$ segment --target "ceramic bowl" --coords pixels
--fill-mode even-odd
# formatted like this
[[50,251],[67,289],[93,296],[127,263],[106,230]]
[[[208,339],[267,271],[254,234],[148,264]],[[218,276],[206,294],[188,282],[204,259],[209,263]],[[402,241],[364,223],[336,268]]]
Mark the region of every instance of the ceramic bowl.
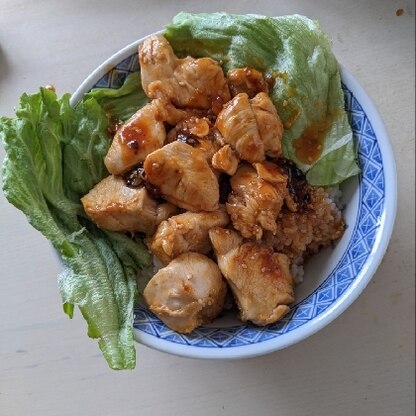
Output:
[[[296,300],[288,314],[279,322],[263,327],[259,327],[238,321],[235,314],[227,314],[210,325],[198,328],[189,335],[179,334],[171,330],[143,305],[138,304],[135,308],[134,333],[137,341],[150,347],[166,352],[194,358],[230,359],[256,356],[272,352],[292,345],[315,333],[339,316],[360,294],[367,285],[379,266],[388,245],[395,219],[397,194],[395,162],[387,134],[379,113],[365,91],[345,68],[341,68],[342,86],[345,96],[345,106],[358,147],[359,163],[362,171],[360,175],[342,184],[342,202],[345,207],[343,213],[347,226],[346,232],[334,247],[323,250],[306,264],[303,284],[297,287]],[[116,53],[101,65],[85,80],[72,97],[72,104],[78,102],[86,92],[95,87],[114,88],[120,87],[128,74],[138,69],[137,47],[145,39],[140,39]]]

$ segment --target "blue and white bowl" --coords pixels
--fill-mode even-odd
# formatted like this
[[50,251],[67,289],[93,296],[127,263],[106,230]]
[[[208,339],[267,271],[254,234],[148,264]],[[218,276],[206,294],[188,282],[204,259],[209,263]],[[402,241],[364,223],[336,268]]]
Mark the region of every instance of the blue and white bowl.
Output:
[[[315,333],[339,316],[359,295],[367,285],[377,269],[387,248],[395,220],[397,197],[396,174],[393,152],[382,120],[371,100],[347,69],[341,68],[341,74],[345,99],[345,106],[358,147],[359,164],[362,170],[360,175],[341,184],[342,202],[345,207],[343,214],[348,229],[334,247],[323,250],[306,264],[303,284],[297,287],[295,303],[288,314],[281,321],[263,328],[238,321],[234,316],[227,315],[216,320],[213,324],[199,328],[188,335],[179,334],[171,330],[143,305],[135,305],[134,334],[138,342],[159,350],[183,356],[198,358],[230,359],[256,356],[272,352],[292,345]],[[85,80],[72,97],[72,104],[77,103],[87,91],[95,87],[120,88],[128,74],[138,69],[137,47],[145,39],[140,39],[121,50],[102,64]]]

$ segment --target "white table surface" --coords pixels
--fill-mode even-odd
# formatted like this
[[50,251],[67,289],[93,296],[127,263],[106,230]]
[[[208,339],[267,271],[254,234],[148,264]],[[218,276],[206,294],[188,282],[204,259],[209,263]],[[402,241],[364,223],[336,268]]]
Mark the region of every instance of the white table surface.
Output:
[[[145,35],[161,28],[179,11],[221,11],[275,15],[298,13],[320,20],[323,29],[332,36],[334,51],[340,62],[348,68],[370,95],[382,115],[391,139],[397,161],[399,197],[397,222],[387,254],[375,276],[364,292],[343,315],[317,334],[294,346],[267,356],[239,361],[207,361],[179,358],[137,345],[137,370],[121,372],[109,371],[95,342],[87,338],[84,322],[78,315],[72,322],[63,314],[56,283],[57,266],[45,239],[27,224],[25,218],[0,195],[0,415],[61,415],[212,415],[265,416],[342,415],[391,416],[414,415],[414,375],[415,199],[415,108],[414,1],[236,1],[140,1],[76,0],[46,1],[0,0],[0,115],[12,115],[19,96],[23,91],[34,92],[42,85],[53,84],[59,93],[72,92],[95,67],[120,48]],[[400,7],[404,12],[402,16],[395,16]]]

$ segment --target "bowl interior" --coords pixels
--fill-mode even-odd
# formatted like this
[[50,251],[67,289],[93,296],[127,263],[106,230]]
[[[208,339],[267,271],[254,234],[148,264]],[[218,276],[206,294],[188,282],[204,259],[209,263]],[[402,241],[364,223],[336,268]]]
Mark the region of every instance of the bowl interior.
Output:
[[[343,214],[348,228],[343,236],[333,247],[323,250],[306,263],[303,283],[296,288],[296,303],[292,305],[290,313],[278,323],[264,327],[258,327],[237,321],[235,311],[226,312],[212,324],[199,328],[189,335],[179,334],[169,329],[142,304],[136,305],[134,325],[136,339],[149,346],[171,353],[202,358],[234,358],[256,355],[276,350],[297,342],[315,332],[338,316],[359,294],[367,284],[382,258],[390,236],[396,211],[395,176],[395,166],[387,136],[379,116],[366,94],[346,70],[342,68],[342,77],[345,100],[345,106],[358,147],[358,158],[362,171],[359,176],[346,181],[341,185],[342,194]],[[128,74],[138,69],[137,45],[144,40],[139,40],[116,54],[98,68],[80,87],[72,97],[76,103],[83,94],[93,88],[119,88]],[[363,109],[362,102],[366,105],[367,110]]]

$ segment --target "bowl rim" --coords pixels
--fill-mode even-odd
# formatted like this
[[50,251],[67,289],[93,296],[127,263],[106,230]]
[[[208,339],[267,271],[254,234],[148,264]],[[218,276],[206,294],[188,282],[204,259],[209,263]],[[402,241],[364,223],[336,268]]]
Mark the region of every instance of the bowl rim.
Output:
[[[342,82],[353,94],[370,121],[382,155],[385,180],[385,201],[380,223],[380,227],[372,250],[371,261],[367,260],[363,270],[359,272],[359,279],[355,279],[345,292],[340,296],[322,313],[301,327],[295,329],[279,337],[253,344],[226,348],[217,347],[205,348],[189,345],[183,345],[145,333],[137,328],[133,328],[135,340],[140,343],[157,350],[184,357],[210,359],[233,359],[248,358],[268,354],[295,344],[311,336],[329,324],[342,314],[359,296],[368,284],[376,272],[386,252],[393,231],[397,210],[397,173],[393,150],[382,118],[372,100],[356,79],[343,65],[339,64]],[[164,29],[145,36],[129,44],[111,56],[95,69],[81,84],[72,95],[70,102],[73,106],[94,86],[97,81],[123,60],[131,56],[141,43],[154,34],[164,34]]]

